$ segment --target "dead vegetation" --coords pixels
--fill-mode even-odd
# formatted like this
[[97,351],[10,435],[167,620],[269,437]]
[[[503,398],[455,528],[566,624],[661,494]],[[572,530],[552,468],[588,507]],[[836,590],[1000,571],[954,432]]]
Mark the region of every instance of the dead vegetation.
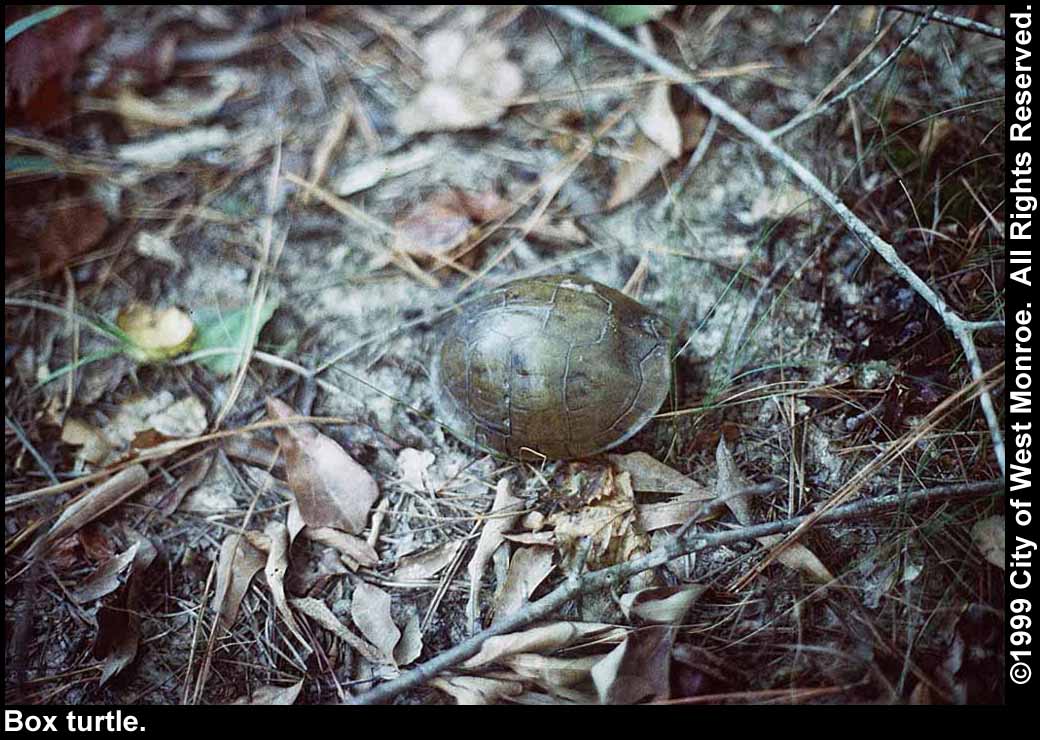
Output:
[[[996,496],[1002,475],[1003,289],[1002,196],[1004,59],[999,6],[869,7],[605,6],[602,22],[582,12],[532,7],[175,8],[77,9],[47,19],[8,9],[7,26],[24,28],[6,43],[5,698],[36,703],[733,703],[994,703],[1002,700],[1003,523]],[[640,298],[679,328],[672,396],[652,424],[603,459],[530,465],[488,457],[453,438],[434,417],[427,369],[442,318],[491,285],[548,272],[577,272]]]

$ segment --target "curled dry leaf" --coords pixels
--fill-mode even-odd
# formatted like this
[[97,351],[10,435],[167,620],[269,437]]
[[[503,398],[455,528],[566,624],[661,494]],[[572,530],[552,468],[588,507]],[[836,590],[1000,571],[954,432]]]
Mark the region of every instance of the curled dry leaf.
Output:
[[505,582],[495,599],[493,624],[523,607],[539,585],[548,575],[553,567],[553,550],[547,547],[521,547],[514,552],[511,558]]
[[81,604],[99,599],[113,592],[124,582],[126,573],[133,562],[140,547],[140,540],[122,552],[110,558],[103,563],[78,586],[69,590],[69,594],[74,601]]
[[532,653],[547,654],[556,650],[586,642],[614,642],[623,639],[627,633],[626,629],[614,625],[588,622],[569,622],[561,621],[518,632],[487,638],[478,653],[464,662],[463,667],[470,669],[500,661],[508,656],[521,653]]
[[85,525],[121,503],[144,486],[148,481],[148,474],[142,465],[134,464],[87,491],[77,500],[68,506],[48,532],[35,541],[28,553],[30,559],[45,553],[56,542],[76,532]]
[[255,574],[265,567],[267,559],[262,551],[238,534],[230,534],[223,541],[218,559],[213,607],[217,611],[222,627],[229,629],[237,617],[241,602]]
[[688,610],[708,587],[696,584],[688,584],[683,586],[650,588],[624,594],[619,600],[623,613],[630,619],[637,617],[643,621],[658,624],[676,625],[682,622]]
[[459,30],[440,30],[430,34],[422,41],[422,54],[425,61],[424,76],[428,79],[415,98],[398,111],[395,119],[398,130],[406,135],[429,131],[450,131],[481,127],[498,119],[523,88],[523,78],[520,68],[506,58],[508,50],[502,42],[492,39],[471,37]]
[[660,148],[672,159],[678,158],[683,150],[682,132],[679,120],[673,110],[670,99],[670,85],[666,82],[660,82],[652,85],[644,105],[640,109],[636,116],[637,125],[644,135]]
[[502,697],[515,696],[523,693],[523,683],[502,679],[472,676],[446,676],[434,678],[429,684],[439,689],[453,697],[459,705],[485,705],[492,704]]
[[[724,438],[719,441],[716,453],[718,476],[716,491],[716,498],[720,500],[726,499],[725,503],[742,525],[748,526],[754,523],[750,507],[746,496],[731,496],[731,494],[747,486],[746,480],[737,468]],[[778,560],[788,567],[804,574],[819,583],[831,583],[835,578],[818,557],[806,546],[796,541],[778,556]],[[785,535],[780,534],[757,538],[764,547],[769,548],[783,540]]]
[[560,658],[531,653],[522,653],[503,658],[502,663],[525,679],[533,681],[543,688],[551,692],[583,682],[590,677],[591,670],[603,657],[599,655]]
[[290,630],[305,650],[309,650],[307,641],[303,635],[289,606],[286,599],[284,583],[285,574],[288,570],[289,540],[287,527],[282,523],[277,521],[271,521],[265,529],[265,534],[269,540],[269,550],[265,570],[265,575],[276,609],[288,626]]
[[669,695],[671,654],[675,633],[675,627],[657,625],[632,632],[613,650],[590,670],[601,704],[632,704],[647,700],[667,699]]
[[366,540],[330,527],[313,527],[307,526],[303,531],[304,536],[313,541],[333,548],[357,565],[351,570],[357,570],[357,566],[364,567],[375,567],[379,562],[379,557],[377,552]]
[[[276,430],[276,435],[285,455],[287,476],[304,522],[312,528],[330,527],[350,533],[358,533],[364,530],[369,511],[379,495],[377,484],[370,474],[349,455],[340,445],[308,424],[291,424]],[[273,419],[284,419],[295,416],[293,409],[279,399],[269,398],[267,402],[269,416]]]
[[158,362],[177,356],[189,348],[195,335],[195,327],[190,317],[178,308],[172,307],[160,310],[140,303],[131,303],[120,311],[115,322],[128,340],[125,350],[134,359],[140,362]]
[[275,706],[286,706],[294,704],[299,695],[304,682],[301,680],[294,684],[286,687],[268,685],[257,688],[250,694],[239,698],[231,702],[232,705]]
[[612,454],[608,456],[610,460],[620,471],[630,473],[632,488],[635,492],[669,493],[683,494],[697,500],[706,500],[714,497],[714,493],[673,468],[657,460],[645,452],[636,452],[623,455]]
[[445,542],[431,549],[418,553],[409,554],[400,558],[393,575],[395,580],[408,581],[424,580],[431,578],[437,574],[453,560],[464,541],[460,539]]
[[401,637],[401,633],[391,618],[391,596],[381,589],[364,582],[357,584],[352,597],[351,610],[351,619],[361,632],[387,659],[381,662],[393,662],[394,649]]
[[1005,570],[1005,518],[1001,515],[995,515],[978,522],[973,526],[971,534],[976,546],[987,561],[1001,569]]
[[501,477],[496,484],[496,495],[490,512],[486,520],[477,545],[468,565],[468,572],[470,579],[470,590],[467,608],[471,630],[475,629],[479,617],[478,598],[481,578],[488,562],[494,553],[504,541],[503,533],[514,525],[519,515],[522,501],[512,494],[511,483],[507,477]]
[[116,591],[112,598],[104,601],[97,613],[98,632],[91,650],[94,656],[102,661],[102,672],[99,682],[102,686],[112,677],[120,672],[133,661],[137,653],[140,637],[140,606],[147,582],[145,574],[157,555],[156,549],[148,539],[134,533],[135,544],[133,561],[124,587]]
[[421,655],[423,647],[421,626],[418,614],[412,613],[407,621],[400,640],[395,647],[393,653],[394,662],[399,666],[411,664]]
[[332,612],[324,602],[311,597],[291,599],[289,603],[296,609],[341,639],[368,661],[377,664],[386,664],[391,662],[389,658],[368,642],[352,633]]
[[640,194],[645,187],[660,175],[661,171],[672,159],[670,154],[640,132],[636,134],[634,141],[625,158],[620,165],[615,175],[610,196],[605,204],[605,209],[610,210],[630,201]]

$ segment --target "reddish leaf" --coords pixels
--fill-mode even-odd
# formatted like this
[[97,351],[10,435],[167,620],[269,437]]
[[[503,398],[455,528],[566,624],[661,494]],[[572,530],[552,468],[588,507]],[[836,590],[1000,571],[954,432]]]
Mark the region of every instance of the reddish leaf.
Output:
[[[304,522],[312,528],[329,527],[357,534],[365,529],[369,510],[379,496],[377,484],[370,474],[360,465],[337,443],[308,424],[291,424],[276,430],[276,435],[285,455],[288,482],[295,495]],[[267,403],[269,416],[274,419],[284,419],[295,415],[294,410],[282,401],[271,397]]]
[[[84,53],[100,39],[105,31],[105,23],[100,6],[85,6],[72,9],[56,17],[38,24],[21,33],[5,46],[5,109],[13,109],[22,114],[25,123],[45,128],[53,124],[65,116],[69,108],[68,85],[82,64]],[[15,20],[5,13],[5,26]]]

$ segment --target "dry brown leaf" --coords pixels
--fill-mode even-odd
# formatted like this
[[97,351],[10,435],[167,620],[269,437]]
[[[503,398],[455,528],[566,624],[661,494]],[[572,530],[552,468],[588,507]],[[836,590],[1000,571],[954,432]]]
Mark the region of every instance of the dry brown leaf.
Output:
[[614,177],[611,193],[604,207],[608,211],[630,201],[640,194],[646,186],[657,178],[663,169],[672,159],[671,155],[643,134],[637,133],[625,159],[621,163]]
[[490,637],[484,643],[478,653],[464,662],[462,666],[468,669],[480,667],[517,653],[534,653],[547,654],[559,649],[577,644],[584,641],[611,642],[623,639],[627,633],[625,629],[614,625],[588,622],[572,622],[560,621],[519,632]]
[[394,223],[393,250],[417,257],[428,257],[432,255],[448,255],[465,242],[474,224],[453,191],[442,191],[415,205]]
[[351,611],[351,619],[361,632],[387,659],[382,662],[393,661],[394,649],[401,637],[401,633],[391,618],[391,598],[388,593],[377,587],[362,581],[356,586],[352,596]]
[[99,599],[113,592],[125,582],[125,575],[133,562],[141,545],[139,540],[122,552],[110,558],[103,563],[78,586],[69,590],[72,600],[80,604]]
[[47,533],[35,541],[28,553],[30,560],[44,553],[56,542],[76,532],[88,523],[99,517],[121,503],[143,487],[148,481],[148,474],[142,465],[134,464],[87,491],[77,500],[69,505]]
[[148,539],[134,533],[136,549],[125,586],[115,592],[114,597],[104,601],[97,613],[98,632],[92,647],[93,656],[102,661],[102,671],[98,685],[103,685],[132,662],[136,656],[140,639],[141,601],[147,582],[145,574],[157,555],[156,549]]
[[599,655],[575,657],[559,658],[532,653],[523,653],[505,657],[502,662],[521,677],[535,682],[542,687],[552,692],[584,681],[589,678],[591,669],[603,658]]
[[334,548],[359,566],[372,568],[379,564],[379,556],[373,547],[365,540],[353,535],[328,527],[315,528],[308,526],[303,529],[304,536],[313,541]]
[[[275,430],[285,457],[288,482],[295,495],[302,518],[307,525],[315,528],[330,527],[355,534],[365,530],[368,513],[379,495],[377,484],[370,474],[349,455],[340,445],[308,424],[291,424]],[[276,398],[269,398],[267,404],[269,416],[273,419],[284,419],[296,415],[292,408]]]
[[157,362],[177,356],[189,348],[195,333],[195,325],[188,315],[179,309],[172,307],[160,310],[140,303],[131,303],[120,311],[115,322],[129,340],[128,353],[140,362]]
[[395,580],[409,581],[422,580],[432,578],[452,561],[464,541],[460,539],[445,542],[431,549],[418,553],[411,553],[400,558],[393,574]]
[[700,106],[693,106],[680,116],[680,124],[682,132],[682,141],[684,153],[692,152],[700,142],[710,120],[709,114]]
[[972,528],[971,535],[976,546],[987,561],[1003,570],[1005,569],[1005,519],[1003,515],[995,515],[978,522]]
[[636,115],[636,123],[643,134],[660,148],[672,159],[678,158],[682,153],[683,145],[680,123],[672,108],[670,98],[670,85],[666,82],[660,82],[652,85],[645,102]]
[[294,499],[290,503],[287,515],[287,527],[289,534],[290,545],[294,542],[297,536],[305,529],[306,525],[300,513],[298,502]]
[[368,661],[377,664],[386,664],[391,662],[389,657],[381,653],[379,649],[352,633],[332,612],[324,602],[311,597],[290,599],[291,606],[296,609],[341,639]]
[[649,540],[640,523],[629,475],[626,471],[616,475],[607,467],[600,489],[586,505],[574,511],[558,511],[548,518],[549,523],[554,529],[557,546],[564,569],[570,569],[577,543],[587,536],[591,541],[584,565],[590,570],[596,570],[630,560],[650,551]]
[[673,468],[661,462],[644,452],[635,452],[624,455],[613,454],[608,456],[610,460],[620,471],[630,473],[633,490],[637,492],[668,493],[685,494],[692,499],[707,500],[714,497],[714,493]]
[[506,58],[508,50],[502,42],[491,39],[475,39],[458,30],[440,30],[430,34],[422,41],[422,53],[426,64],[424,72],[427,82],[413,99],[397,112],[395,119],[398,130],[405,135],[429,131],[450,131],[481,127],[497,120],[505,111],[510,103],[522,91],[523,79],[520,68]]
[[703,498],[684,495],[666,502],[639,505],[640,520],[643,525],[645,531],[650,532],[683,524],[690,519],[708,513],[708,509]]
[[298,697],[304,683],[302,679],[298,682],[286,687],[268,685],[257,688],[250,694],[230,702],[231,705],[276,706],[286,706],[294,704]]
[[511,557],[505,582],[494,600],[494,613],[493,624],[520,609],[525,605],[540,583],[546,578],[553,568],[553,550],[546,547],[521,547],[516,550]]
[[528,545],[548,547],[556,547],[555,533],[551,530],[543,530],[545,531],[533,532],[507,533],[502,536],[507,540],[522,545]]
[[418,615],[413,613],[407,621],[400,640],[395,647],[393,653],[394,662],[399,666],[404,666],[412,663],[421,655],[423,647],[421,625]]
[[668,699],[670,692],[670,675],[671,653],[676,627],[657,625],[632,632],[612,651],[590,670],[601,704],[632,704],[647,700]]
[[504,543],[503,533],[513,527],[519,515],[523,501],[512,495],[511,482],[507,477],[501,477],[496,484],[496,495],[474,552],[468,564],[468,572],[470,580],[469,600],[467,604],[467,613],[471,630],[475,630],[479,617],[478,597],[481,579],[487,564],[498,547]]
[[216,583],[212,607],[218,612],[221,623],[228,630],[236,619],[241,602],[255,574],[265,567],[266,558],[263,552],[255,547],[239,534],[230,534],[223,541],[217,563]]
[[305,651],[309,651],[309,644],[303,635],[289,606],[286,599],[284,583],[285,574],[288,570],[289,542],[288,531],[285,525],[278,521],[271,521],[267,526],[264,533],[270,541],[267,560],[265,567],[265,575],[276,609],[286,623]]
[[[835,578],[826,567],[810,549],[801,543],[794,543],[778,556],[778,560],[789,568],[800,572],[820,583],[831,583]],[[716,453],[718,479],[716,487],[716,497],[721,500],[729,496],[734,492],[747,487],[746,480],[737,468],[724,438],[719,441]],[[746,495],[727,498],[726,504],[740,523],[745,526],[750,526],[754,521]],[[779,534],[758,538],[759,543],[768,549],[784,539],[785,535]]]
[[681,623],[689,609],[708,587],[695,584],[687,584],[682,586],[668,587],[654,587],[624,594],[619,600],[623,613],[630,619],[637,617],[646,622],[658,624],[677,625]]
[[197,459],[191,463],[186,473],[181,477],[176,486],[169,491],[160,493],[154,501],[148,500],[148,504],[154,506],[163,516],[168,517],[179,507],[184,498],[202,483],[206,478],[212,466],[215,456],[208,454]]
[[500,679],[471,676],[447,676],[431,679],[430,685],[440,689],[454,698],[459,705],[481,705],[494,704],[500,697],[520,695],[523,691],[523,684],[519,682]]

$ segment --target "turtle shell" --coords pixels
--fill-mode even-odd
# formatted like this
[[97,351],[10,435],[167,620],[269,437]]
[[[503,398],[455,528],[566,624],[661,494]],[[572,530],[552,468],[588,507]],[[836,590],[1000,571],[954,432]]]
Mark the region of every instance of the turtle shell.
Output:
[[440,420],[462,439],[481,448],[517,458],[571,459],[593,455],[622,443],[642,428],[661,406],[669,391],[671,374],[670,351],[672,331],[667,321],[636,301],[611,288],[577,275],[553,275],[512,281],[468,303],[445,326],[434,355],[431,372],[436,411]]

